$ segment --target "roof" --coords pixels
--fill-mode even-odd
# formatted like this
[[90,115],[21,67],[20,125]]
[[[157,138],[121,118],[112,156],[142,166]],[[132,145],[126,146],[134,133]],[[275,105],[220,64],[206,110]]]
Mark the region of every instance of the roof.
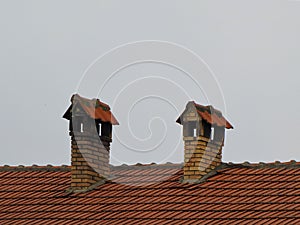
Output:
[[92,119],[99,120],[102,122],[109,122],[114,125],[118,125],[119,123],[118,122],[110,110],[110,106],[102,102],[98,99],[89,99],[82,97],[77,94],[74,94],[71,98],[71,103],[72,103],[68,109],[63,116],[63,118],[70,120],[71,118],[72,112],[72,108],[78,106],[78,105],[84,110],[86,114],[92,118]]
[[216,170],[216,174],[207,178],[206,182],[197,184],[184,184],[179,182],[182,175],[182,164],[120,166],[112,168],[113,180],[97,187],[92,191],[84,193],[69,193],[65,191],[70,185],[70,166],[53,167],[49,166],[40,167],[36,166],[26,167],[0,167],[0,224],[116,224],[234,224],[300,224],[300,163],[292,161],[287,163],[255,164],[228,164],[224,163]]
[[[199,116],[207,122],[212,125],[221,126],[225,126],[225,128],[229,129],[233,129],[233,127],[230,123],[230,122],[225,119],[222,114],[222,112],[214,108],[213,106],[209,105],[205,106],[198,104],[193,101],[190,102],[190,104],[194,105],[196,109]],[[181,120],[180,117],[175,121],[181,124]]]

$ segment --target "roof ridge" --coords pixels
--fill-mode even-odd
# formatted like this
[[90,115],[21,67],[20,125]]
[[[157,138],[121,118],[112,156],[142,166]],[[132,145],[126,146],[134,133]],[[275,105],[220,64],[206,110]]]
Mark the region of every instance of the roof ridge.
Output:
[[130,165],[124,164],[116,166],[112,165],[110,165],[113,170],[131,169],[137,169],[135,168],[142,169],[148,169],[149,167],[152,168],[160,167],[169,168],[176,168],[183,167],[183,163],[173,163],[169,162],[161,164],[157,164],[153,162],[154,163],[143,164],[139,163],[133,164],[135,165]]
[[96,109],[97,106],[98,108],[100,104],[101,105],[107,108],[108,112],[109,111],[111,110],[109,105],[103,102],[98,98],[94,98],[90,99],[85,97],[83,97],[78,94],[73,94],[73,97],[72,95],[71,100],[72,104],[74,100],[79,102],[82,103],[86,102],[93,105]]
[[83,97],[82,97],[78,94],[73,94],[71,98],[71,104],[65,113],[64,112],[63,118],[68,119],[66,120],[71,120],[73,111],[72,109],[77,107],[78,106],[84,111],[86,115],[92,118],[92,119],[99,120],[102,122],[108,122],[112,124],[113,125],[119,125],[118,121],[117,120],[114,116],[110,109],[109,105],[101,101],[97,98],[90,99]]
[[[223,162],[220,166],[215,168],[213,171],[216,171],[228,168],[251,168],[255,169],[272,168],[300,168],[300,162],[293,160],[286,162],[274,161],[276,162],[267,162],[251,163],[247,161],[241,163]],[[49,164],[44,166],[34,164],[30,166],[19,165],[17,166],[12,166],[6,165],[0,166],[0,171],[71,171],[71,165],[66,165],[54,166]],[[118,166],[110,165],[111,168],[115,170],[128,169],[137,169],[135,168],[143,169],[147,169],[150,167],[154,168],[158,167],[173,168],[183,167],[184,163],[176,163],[166,162],[168,163],[159,164],[153,163],[145,164],[137,163],[133,165],[129,165],[125,164],[119,165]]]
[[278,161],[272,162],[267,162],[251,163],[247,161],[246,161],[242,163],[234,163],[230,162],[226,163],[221,163],[229,168],[235,167],[244,168],[252,168],[256,169],[265,168],[300,168],[300,162],[298,162],[294,160],[289,160],[291,161],[283,162]]
[[[224,126],[228,129],[233,129],[233,127],[229,121],[227,120],[219,109],[217,109],[211,105],[202,105],[194,101],[190,101],[186,107],[188,107],[188,105],[193,104],[199,116],[207,122],[211,124],[211,125]],[[182,115],[181,116],[183,115],[185,111],[184,111]],[[179,123],[181,124],[180,120]],[[179,120],[175,121],[178,122],[178,121]]]
[[8,165],[0,166],[0,172],[3,171],[71,171],[71,167],[67,165],[55,166],[49,164],[45,166],[39,166],[35,164],[34,164],[30,166],[19,165],[17,166],[10,166]]

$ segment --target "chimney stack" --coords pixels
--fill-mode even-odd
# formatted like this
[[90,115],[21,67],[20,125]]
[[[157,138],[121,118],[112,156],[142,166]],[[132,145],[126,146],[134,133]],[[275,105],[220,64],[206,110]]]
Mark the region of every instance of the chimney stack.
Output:
[[204,106],[197,104],[193,101],[189,101],[185,110],[177,120],[176,122],[183,125],[184,155],[184,170],[183,183],[195,183],[200,182],[203,177],[222,163],[222,148],[224,144],[225,128],[232,129],[232,125],[223,117],[221,112],[215,109],[211,106]]
[[112,125],[118,125],[118,122],[110,111],[110,107],[102,102],[98,99],[88,99],[81,97],[77,94],[74,94],[71,99],[71,105],[62,117],[69,120],[69,134],[71,138],[71,191],[83,191],[100,181],[108,179],[110,174],[109,156],[110,150],[110,143],[112,140]]

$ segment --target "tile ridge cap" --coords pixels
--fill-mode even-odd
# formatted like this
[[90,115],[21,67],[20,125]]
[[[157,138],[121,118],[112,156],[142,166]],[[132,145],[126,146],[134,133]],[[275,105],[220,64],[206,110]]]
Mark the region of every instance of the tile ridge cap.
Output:
[[182,163],[174,163],[166,162],[168,163],[159,164],[153,163],[141,164],[143,163],[138,163],[131,165],[124,164],[116,166],[112,165],[110,165],[111,169],[115,170],[130,169],[141,169],[158,168],[182,168],[184,164]]
[[17,166],[12,166],[6,165],[0,166],[0,172],[11,171],[16,171],[14,172],[21,171],[71,171],[71,166],[67,165],[54,166],[49,164],[44,166],[41,166],[34,164],[30,166],[19,165]]
[[298,162],[294,160],[289,160],[291,161],[283,162],[278,161],[272,162],[265,162],[251,163],[247,161],[241,163],[223,162],[222,163],[222,167],[219,168],[252,168],[256,169],[267,168],[300,168],[300,162]]

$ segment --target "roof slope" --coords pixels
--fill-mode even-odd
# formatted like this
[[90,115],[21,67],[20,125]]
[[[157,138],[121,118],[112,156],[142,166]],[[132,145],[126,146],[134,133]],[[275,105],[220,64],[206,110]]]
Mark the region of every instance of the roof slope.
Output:
[[229,129],[233,129],[233,127],[230,123],[230,122],[225,119],[220,111],[216,109],[211,105],[205,106],[195,103],[194,103],[198,113],[205,121],[213,125],[221,126],[225,126],[225,128]]
[[[228,120],[226,120],[224,116],[223,117],[222,112],[216,109],[211,105],[204,106],[196,103],[194,101],[190,101],[188,104],[188,106],[190,105],[194,106],[199,116],[203,119],[209,124],[223,127],[223,126],[228,129],[233,129],[233,127]],[[182,113],[182,114],[176,121],[176,122],[181,124],[181,117],[184,113],[186,110]]]
[[93,119],[97,120],[101,120],[103,122],[109,122],[114,125],[118,125],[119,123],[118,122],[110,110],[110,106],[102,102],[98,99],[89,99],[82,97],[77,94],[74,94],[71,98],[71,105],[68,109],[63,116],[63,118],[70,120],[71,119],[72,111],[73,108],[78,106],[78,105],[84,110],[87,115]]
[[172,164],[140,166],[121,166],[112,168],[114,179],[110,182],[98,187],[92,191],[84,193],[69,194],[64,191],[70,186],[70,167],[0,167],[0,224],[132,224],[258,224],[300,224],[300,168],[299,163],[291,162],[284,164],[243,164],[235,165],[223,164],[214,176],[209,177],[206,182],[199,184],[183,184],[177,181],[182,177],[181,165]]

